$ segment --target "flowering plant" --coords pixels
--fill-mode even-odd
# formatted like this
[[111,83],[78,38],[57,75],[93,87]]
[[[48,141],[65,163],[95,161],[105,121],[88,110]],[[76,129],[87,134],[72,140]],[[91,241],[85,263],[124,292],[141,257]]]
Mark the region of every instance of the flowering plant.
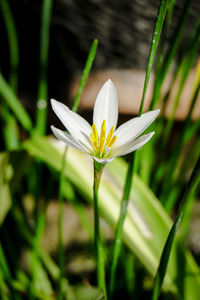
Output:
[[69,133],[66,132],[51,126],[52,130],[56,137],[68,145],[81,151],[88,153],[98,162],[102,164],[105,164],[111,161],[117,156],[122,156],[140,148],[152,138],[154,131],[141,136],[140,135],[155,119],[159,113],[159,109],[145,113],[141,116],[132,119],[123,124],[116,129],[118,118],[118,99],[116,89],[112,81],[109,79],[102,87],[98,93],[94,107],[93,116],[93,125],[91,126],[86,120],[63,104],[55,100],[51,100],[52,107],[54,111],[66,128]]

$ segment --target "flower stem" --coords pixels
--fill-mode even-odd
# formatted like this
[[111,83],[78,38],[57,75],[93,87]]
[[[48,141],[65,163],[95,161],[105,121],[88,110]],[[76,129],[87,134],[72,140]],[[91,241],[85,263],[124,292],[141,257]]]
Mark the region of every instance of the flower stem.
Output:
[[103,290],[105,298],[106,300],[107,298],[106,287],[105,274],[105,270],[104,259],[103,248],[101,238],[100,229],[99,216],[98,197],[98,193],[100,181],[104,165],[101,164],[94,161],[94,183],[93,188],[94,208],[94,239],[95,251],[97,262],[97,275],[98,287]]
[[60,274],[58,282],[58,300],[62,300],[63,298],[63,294],[62,283],[64,275],[64,262],[65,264],[64,251],[63,232],[63,227],[62,229],[63,223],[63,196],[62,192],[63,186],[64,176],[64,172],[66,160],[67,147],[66,145],[63,155],[61,169],[59,183],[59,187],[58,202],[59,206],[58,210],[58,260],[60,272]]

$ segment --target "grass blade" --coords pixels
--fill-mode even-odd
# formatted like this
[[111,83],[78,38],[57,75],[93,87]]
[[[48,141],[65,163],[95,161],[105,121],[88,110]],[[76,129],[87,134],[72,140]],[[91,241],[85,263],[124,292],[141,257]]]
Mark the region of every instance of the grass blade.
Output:
[[[60,274],[58,282],[58,299],[61,300],[63,299],[63,290],[62,286],[64,269],[64,247],[62,235],[63,213],[63,189],[65,176],[64,175],[64,171],[66,163],[67,149],[68,148],[66,145],[63,155],[61,173],[60,171],[59,186],[58,198],[59,204],[58,229],[58,257],[60,270]],[[97,40],[94,40],[91,46],[86,62],[82,75],[76,95],[72,109],[75,112],[77,112],[79,105],[80,99],[85,85],[88,77],[90,73],[96,53],[98,42]]]
[[[18,81],[17,70],[18,72],[19,58],[19,54],[18,41],[16,29],[15,24],[12,13],[10,8],[9,1],[3,0],[1,2],[0,0],[0,5],[2,12],[4,20],[7,33],[9,50],[10,66],[10,70],[9,81],[13,91],[17,92]],[[17,123],[15,119],[9,111],[8,107],[4,104],[3,111],[3,117],[5,121],[4,140],[5,140],[6,148],[9,150],[15,149],[19,147],[19,141]]]
[[[110,296],[112,296],[114,289],[115,281],[115,277],[117,265],[121,249],[122,239],[122,234],[123,226],[127,210],[128,201],[130,196],[132,181],[134,170],[135,153],[132,153],[130,156],[128,172],[127,173],[124,190],[121,205],[120,213],[116,229],[114,244],[113,257],[111,268],[110,281]],[[156,53],[157,48],[164,21],[167,9],[168,4],[168,0],[161,0],[153,35],[150,50],[147,67],[144,85],[139,114],[140,117],[143,111],[144,101],[151,72]]]
[[175,98],[172,110],[165,129],[165,133],[163,137],[163,148],[165,148],[165,147],[169,141],[169,139],[171,132],[175,119],[175,115],[180,99],[186,80],[193,65],[199,46],[200,42],[200,22],[198,22],[196,31],[195,32],[194,36],[191,42],[191,48],[190,52],[185,60],[182,64],[182,69],[181,80],[178,92]]
[[9,1],[5,0],[0,0],[0,4],[2,11],[4,20],[6,27],[8,39],[10,56],[10,76],[9,80],[12,87],[15,92],[17,91],[18,79],[17,73],[19,62],[19,54],[18,41],[15,24],[14,21],[11,10],[10,9]]
[[52,8],[52,5],[53,1],[51,0],[43,0],[42,20],[40,38],[40,67],[39,82],[38,93],[37,112],[36,123],[35,134],[44,135],[46,130],[47,105],[48,90],[47,75],[48,58],[49,46],[49,42],[50,20]]
[[32,127],[32,123],[30,118],[28,114],[25,109],[19,101],[16,96],[12,89],[6,81],[1,73],[0,74],[0,93],[5,100],[8,106],[13,112],[18,120],[21,124],[23,128],[29,132],[31,131]]
[[168,236],[162,253],[158,269],[155,278],[155,283],[153,293],[153,300],[157,300],[159,296],[167,268],[168,263],[172,247],[175,237],[178,228],[180,224],[185,210],[188,204],[188,202],[191,198],[190,195],[193,194],[197,186],[200,182],[200,155],[199,157],[194,168],[189,181],[185,189],[184,195],[176,218]]
[[98,41],[95,39],[92,44],[87,58],[86,62],[81,78],[79,85],[78,90],[76,94],[72,109],[72,110],[76,112],[78,109],[79,104],[82,93],[86,83],[88,77],[90,73],[91,68],[93,64],[93,63],[95,57],[98,44]]
[[161,0],[160,5],[154,30],[151,44],[148,61],[145,79],[142,97],[141,104],[139,112],[139,115],[141,115],[143,111],[144,101],[148,84],[150,76],[157,49],[158,44],[162,29],[165,18],[166,13],[169,0]]
[[166,76],[170,66],[176,54],[182,35],[183,30],[186,22],[190,6],[192,0],[186,0],[185,5],[183,9],[183,12],[180,19],[174,34],[170,47],[166,56],[160,72],[159,73],[156,79],[153,97],[150,109],[154,108],[158,100],[159,100],[161,87],[164,80]]
[[58,283],[58,300],[62,300],[63,298],[63,292],[62,285],[64,273],[64,266],[65,262],[64,251],[63,232],[63,228],[62,230],[63,224],[63,195],[62,190],[63,192],[64,176],[64,171],[66,163],[66,161],[67,145],[63,154],[62,163],[62,168],[60,174],[59,183],[58,202],[59,206],[58,217],[58,261],[60,273]]

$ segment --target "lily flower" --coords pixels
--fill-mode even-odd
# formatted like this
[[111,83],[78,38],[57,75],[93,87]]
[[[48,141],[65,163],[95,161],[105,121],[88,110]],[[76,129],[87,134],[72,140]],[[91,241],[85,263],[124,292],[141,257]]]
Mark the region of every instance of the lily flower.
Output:
[[64,104],[52,99],[51,102],[53,110],[66,128],[68,132],[63,131],[53,126],[51,128],[55,136],[69,146],[91,155],[93,159],[102,164],[105,164],[111,161],[116,157],[125,155],[140,148],[150,140],[154,133],[153,132],[140,136],[143,131],[153,122],[159,113],[159,109],[153,111],[145,112],[142,116],[133,118],[120,126],[116,129],[118,118],[118,99],[116,89],[112,81],[109,79],[102,87],[98,93],[94,107],[93,116],[93,124],[92,126],[84,119],[79,115],[71,110],[66,106]]

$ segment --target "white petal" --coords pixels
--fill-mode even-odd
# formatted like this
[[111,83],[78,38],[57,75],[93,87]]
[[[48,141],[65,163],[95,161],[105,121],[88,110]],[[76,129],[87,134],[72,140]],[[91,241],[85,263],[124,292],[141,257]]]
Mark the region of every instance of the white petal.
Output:
[[137,117],[130,120],[123,124],[116,130],[114,134],[117,136],[117,139],[115,143],[115,147],[120,146],[130,141],[132,141],[138,137],[155,119],[156,118],[160,111],[159,109],[157,110],[151,111],[144,113],[141,117]]
[[113,125],[114,129],[116,128],[118,117],[118,99],[116,89],[114,85],[110,79],[102,86],[102,87],[98,93],[94,107],[93,118],[93,122],[96,126],[98,134],[100,134],[101,127],[103,120],[106,120],[106,133],[107,135]]
[[64,104],[52,99],[51,100],[52,108],[58,117],[70,133],[75,139],[80,141],[86,145],[90,149],[92,149],[90,137],[90,133],[92,132],[92,129],[89,123],[79,115],[72,111],[66,106]]
[[61,130],[56,128],[53,126],[51,126],[51,128],[54,134],[58,139],[62,141],[69,146],[73,147],[74,148],[83,152],[88,152],[84,149],[86,148],[81,147],[74,139],[72,136]]
[[134,151],[140,148],[149,141],[154,134],[156,132],[152,132],[150,133],[149,133],[140,137],[133,141],[127,143],[118,147],[115,147],[114,149],[114,145],[112,151],[112,155],[117,156],[122,156]]
[[98,162],[102,164],[106,164],[112,161],[115,157],[115,156],[110,157],[106,159],[101,159],[94,156],[92,156],[93,158],[94,159]]

